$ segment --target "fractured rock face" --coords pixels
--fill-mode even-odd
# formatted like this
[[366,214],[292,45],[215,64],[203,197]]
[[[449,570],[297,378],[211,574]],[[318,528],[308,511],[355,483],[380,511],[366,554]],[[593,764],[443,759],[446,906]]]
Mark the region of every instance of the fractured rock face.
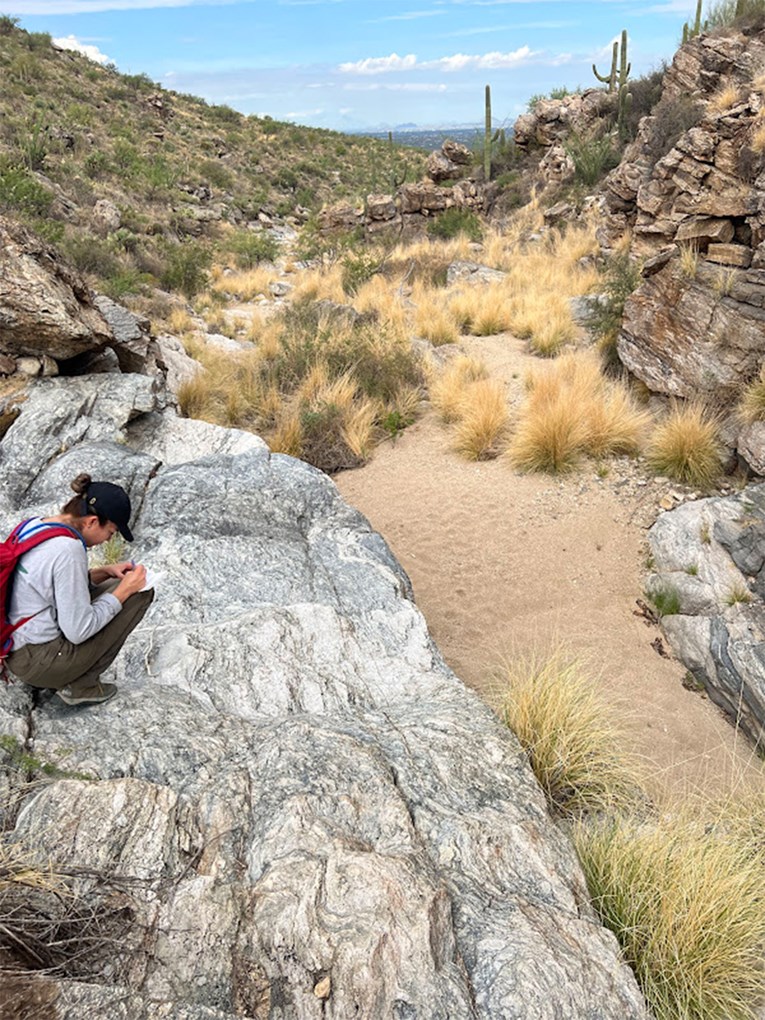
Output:
[[67,359],[88,351],[103,349],[112,339],[109,327],[94,304],[88,291],[81,279],[62,265],[54,251],[35,239],[26,230],[0,217],[0,350],[11,355],[47,356],[57,360]]
[[76,980],[53,981],[59,1017],[69,1020],[131,1004],[133,1015],[218,1020],[234,1015],[257,1018],[386,1017],[642,1020],[646,1014],[632,975],[620,959],[614,938],[595,922],[573,850],[547,814],[542,794],[515,739],[447,668],[429,636],[404,572],[362,516],[344,505],[331,481],[313,468],[270,451],[253,435],[177,418],[141,376],[47,381],[36,386],[0,446],[0,522],[7,530],[22,513],[56,506],[69,480],[81,469],[126,484],[135,508],[135,556],[164,574],[153,607],[110,671],[120,696],[95,710],[77,711],[19,686],[0,692],[0,730],[24,739],[40,761],[64,761],[72,776],[34,784],[9,818],[10,835],[73,869],[81,896],[118,875],[131,926],[110,948],[110,965],[79,969]]
[[765,606],[765,485],[759,484],[731,497],[698,500],[661,516],[650,531],[649,539],[656,572],[649,582],[649,588],[674,588],[681,599],[678,614],[664,617],[661,624],[677,656],[707,690],[710,697],[732,717],[752,739],[761,743],[765,734]]
[[641,284],[626,302],[622,326],[617,343],[618,354],[624,365],[655,392],[689,399],[707,393],[733,400],[745,381],[752,379],[759,370],[765,348],[765,275],[760,271],[733,270],[700,262],[695,277],[690,278],[683,272],[679,258],[675,257]]

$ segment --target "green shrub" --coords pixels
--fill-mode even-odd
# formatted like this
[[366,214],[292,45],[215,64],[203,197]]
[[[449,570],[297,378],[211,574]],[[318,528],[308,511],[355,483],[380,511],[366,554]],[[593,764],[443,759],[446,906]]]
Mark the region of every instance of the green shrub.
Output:
[[483,230],[481,222],[478,216],[470,210],[451,206],[428,223],[428,236],[444,240],[452,239],[462,234],[466,236],[473,241],[480,241],[483,235]]
[[0,161],[0,207],[18,211],[29,215],[43,217],[49,212],[53,197],[51,193],[39,183],[35,177],[26,168],[9,164],[3,165]]
[[233,232],[227,244],[227,248],[235,257],[238,267],[242,269],[250,269],[262,262],[274,262],[279,255],[279,246],[274,238],[270,234],[245,230]]
[[632,260],[627,252],[609,257],[603,280],[603,288],[604,296],[592,306],[587,323],[589,329],[597,339],[607,364],[617,362],[616,343],[621,327],[626,300],[641,283],[641,263]]
[[95,179],[107,173],[110,169],[110,162],[106,153],[101,150],[97,150],[88,154],[83,161],[83,168],[86,175],[92,179]]
[[703,105],[687,95],[664,96],[654,108],[650,134],[647,140],[646,150],[653,165],[670,152],[682,136],[689,130],[697,125],[702,118],[704,109]]
[[62,239],[60,246],[61,252],[65,259],[81,271],[107,277],[114,275],[119,271],[119,263],[107,242],[89,235],[70,234]]
[[673,586],[666,584],[662,584],[645,593],[654,607],[659,617],[678,615],[681,611],[681,601],[679,593]]
[[381,262],[380,255],[374,252],[361,250],[357,252],[350,252],[341,259],[342,269],[342,283],[345,293],[349,295],[355,295],[361,286],[374,276],[380,270]]
[[10,36],[19,24],[19,18],[6,15],[0,15],[0,36]]
[[582,134],[572,131],[566,140],[565,147],[574,164],[576,181],[588,187],[592,187],[601,181],[619,162],[619,153],[610,135],[592,135]]
[[234,186],[235,180],[233,175],[229,169],[224,164],[217,160],[213,160],[209,159],[202,162],[199,172],[202,178],[213,187],[225,191],[230,191]]
[[344,436],[345,417],[343,409],[331,403],[326,403],[317,408],[306,408],[300,413],[302,459],[328,473],[354,468],[363,463],[363,458],[352,452]]
[[162,285],[168,289],[179,291],[190,298],[203,289],[208,279],[208,271],[211,261],[211,254],[207,249],[197,243],[185,242],[174,246],[167,251],[167,263],[161,278]]
[[728,27],[741,20],[757,19],[765,13],[765,0],[718,0],[708,8],[705,19],[709,28],[721,28]]
[[102,289],[105,294],[113,299],[118,300],[126,295],[138,293],[151,281],[151,277],[147,274],[140,272],[136,267],[129,267],[118,270],[107,277],[102,284]]

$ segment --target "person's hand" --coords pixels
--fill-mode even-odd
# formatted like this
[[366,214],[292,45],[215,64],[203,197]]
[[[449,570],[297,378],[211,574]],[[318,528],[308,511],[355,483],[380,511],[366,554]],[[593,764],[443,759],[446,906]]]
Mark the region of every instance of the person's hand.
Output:
[[125,572],[113,594],[123,603],[132,595],[140,591],[144,586],[146,582],[146,568],[142,565],[138,565]]
[[102,568],[108,577],[112,577],[117,579],[121,579],[129,572],[135,568],[135,563],[132,561],[125,561],[119,563],[106,565]]

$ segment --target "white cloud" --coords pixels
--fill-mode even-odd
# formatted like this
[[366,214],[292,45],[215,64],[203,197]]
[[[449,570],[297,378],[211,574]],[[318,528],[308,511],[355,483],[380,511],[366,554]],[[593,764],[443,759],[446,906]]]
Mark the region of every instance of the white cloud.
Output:
[[110,57],[100,51],[97,46],[81,41],[75,36],[70,34],[69,36],[52,39],[53,44],[60,49],[79,52],[95,62],[103,65],[112,62]]
[[373,24],[397,21],[410,21],[430,17],[443,15],[447,12],[443,9],[435,9],[437,10],[414,11],[395,15],[391,15],[369,20],[367,23]]
[[386,57],[366,58],[359,61],[339,64],[339,72],[369,75],[383,74],[402,71],[411,71],[416,69],[435,70],[450,73],[470,69],[495,69],[515,67],[540,56],[542,51],[533,51],[526,45],[514,51],[508,52],[493,51],[488,53],[471,55],[460,53],[431,60],[419,61],[414,53],[400,58],[395,52]]
[[368,74],[376,74],[411,70],[417,66],[417,58],[413,53],[400,58],[395,52],[386,57],[374,58],[366,58],[359,61],[339,64],[339,71],[345,73]]
[[367,92],[381,91],[398,92],[429,93],[442,93],[447,91],[447,85],[443,83],[376,83],[348,83],[343,86],[344,91]]

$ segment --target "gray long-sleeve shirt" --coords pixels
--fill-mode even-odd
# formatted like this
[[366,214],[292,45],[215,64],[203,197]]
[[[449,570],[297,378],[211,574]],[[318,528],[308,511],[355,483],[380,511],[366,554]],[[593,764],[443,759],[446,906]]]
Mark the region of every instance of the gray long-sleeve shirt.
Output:
[[[13,643],[16,650],[27,644],[42,644],[63,636],[74,644],[80,644],[97,633],[119,613],[122,607],[120,601],[112,594],[102,594],[91,602],[89,583],[87,554],[82,542],[74,538],[61,536],[49,539],[22,556],[16,569],[8,618],[12,624],[25,617],[33,617],[13,634]],[[34,518],[26,527],[22,537],[41,522]]]

